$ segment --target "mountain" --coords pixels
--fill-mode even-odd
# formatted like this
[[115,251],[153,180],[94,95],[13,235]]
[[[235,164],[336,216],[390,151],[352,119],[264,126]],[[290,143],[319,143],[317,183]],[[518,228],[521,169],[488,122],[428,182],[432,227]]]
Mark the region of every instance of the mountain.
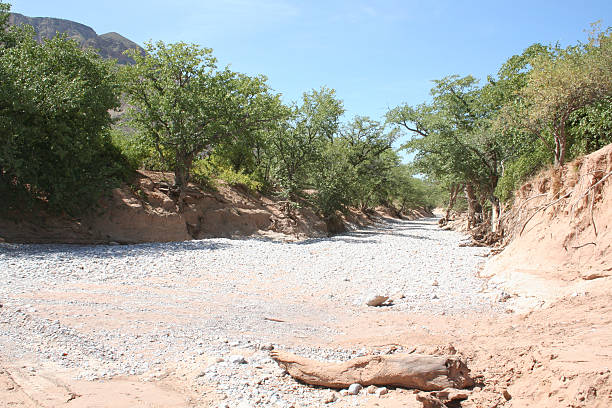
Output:
[[55,18],[43,17],[29,17],[16,13],[11,13],[9,19],[9,24],[14,25],[20,25],[25,24],[33,26],[37,34],[38,41],[54,37],[58,33],[66,34],[70,38],[75,40],[80,44],[83,49],[88,48],[96,49],[103,58],[114,58],[121,64],[131,64],[133,60],[122,54],[126,49],[137,49],[144,53],[144,51],[139,45],[115,32],[99,35],[90,27],[73,21]]

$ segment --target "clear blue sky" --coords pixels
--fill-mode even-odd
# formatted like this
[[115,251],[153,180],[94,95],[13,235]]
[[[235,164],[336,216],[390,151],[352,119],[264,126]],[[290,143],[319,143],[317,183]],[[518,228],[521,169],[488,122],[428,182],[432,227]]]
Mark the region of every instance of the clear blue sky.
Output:
[[30,16],[58,17],[77,21],[92,27],[99,34],[115,31],[140,44],[150,39],[168,42],[185,41],[212,48],[221,64],[230,64],[233,70],[251,74],[265,74],[273,88],[284,95],[286,101],[297,100],[304,91],[324,85],[335,89],[345,105],[347,119],[355,115],[366,115],[380,120],[387,109],[401,103],[418,104],[428,99],[431,81],[451,74],[472,75],[482,79],[495,72],[506,59],[536,42],[570,44],[587,38],[585,32],[593,21],[602,20],[604,28],[612,24],[612,0],[557,1],[460,1],[383,0],[377,1],[346,0],[308,1],[274,0],[108,0],[94,1],[72,0],[8,0],[14,11]]

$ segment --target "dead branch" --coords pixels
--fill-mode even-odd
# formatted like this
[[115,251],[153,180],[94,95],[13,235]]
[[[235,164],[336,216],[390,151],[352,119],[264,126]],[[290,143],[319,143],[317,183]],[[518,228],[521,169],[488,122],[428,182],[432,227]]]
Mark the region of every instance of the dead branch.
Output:
[[573,246],[570,248],[577,249],[590,245],[596,245],[596,243],[594,242],[590,242],[577,246]]
[[603,176],[598,182],[597,182],[589,187],[576,201],[574,205],[577,203],[588,194],[589,194],[590,191],[603,182],[609,177],[612,175],[612,171]]
[[469,374],[469,370],[464,362],[455,357],[432,356],[411,354],[373,355],[359,357],[342,363],[323,362],[305,358],[286,352],[274,350],[270,353],[271,357],[295,379],[305,383],[339,389],[347,387],[354,383],[358,383],[364,386],[372,385],[385,386],[393,386],[431,391],[441,390],[448,387],[455,388],[466,388],[474,385],[474,381]]

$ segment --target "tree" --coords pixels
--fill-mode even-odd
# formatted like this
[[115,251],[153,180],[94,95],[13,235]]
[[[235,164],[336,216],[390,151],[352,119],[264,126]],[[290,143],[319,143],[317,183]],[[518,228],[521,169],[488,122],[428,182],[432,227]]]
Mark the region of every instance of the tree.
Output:
[[284,115],[279,95],[272,94],[263,76],[251,77],[233,72],[228,69],[218,69],[211,49],[180,43],[166,45],[160,41],[155,44],[147,43],[145,56],[132,49],[126,53],[135,60],[135,64],[123,68],[123,78],[129,102],[135,107],[131,111],[133,122],[156,150],[162,160],[174,169],[176,186],[179,193],[179,206],[182,206],[182,196],[189,180],[194,159],[209,154],[215,146],[226,140],[246,137],[253,132],[270,127]]
[[102,192],[124,176],[125,164],[119,152],[111,145],[108,133],[111,123],[108,111],[118,106],[118,86],[112,61],[104,61],[92,51],[82,51],[75,42],[59,36],[40,45],[33,37],[33,29],[12,30],[15,41],[11,46],[0,50],[0,160],[0,185],[4,194],[20,197],[25,196],[46,201],[51,209],[76,213],[92,205]]
[[294,107],[290,119],[273,131],[269,140],[270,153],[274,158],[274,175],[289,198],[293,199],[304,186],[309,176],[308,172],[319,159],[327,143],[333,140],[339,126],[339,119],[343,112],[342,102],[335,97],[335,91],[324,87],[318,91],[314,90],[303,94],[302,103],[299,107]]
[[447,219],[459,191],[463,187],[468,204],[468,226],[474,225],[477,203],[484,209],[485,200],[489,201],[492,208],[490,224],[493,231],[496,231],[500,213],[499,199],[494,194],[499,179],[503,147],[502,140],[493,130],[491,124],[491,117],[499,106],[495,84],[491,83],[479,88],[477,79],[470,76],[463,77],[451,76],[436,81],[432,92],[433,100],[431,104],[420,105],[415,108],[408,106],[400,106],[388,112],[387,120],[402,127],[411,133],[412,137],[404,147],[415,152],[415,166],[417,170],[446,185],[451,193],[447,210]]
[[[563,165],[566,159],[568,131],[568,122],[574,112],[612,95],[612,31],[609,29],[604,32],[594,34],[591,38],[589,44],[572,46],[565,48],[556,46],[550,55],[540,55],[532,61],[533,69],[529,72],[526,86],[519,92],[523,109],[518,119],[519,125],[538,135],[543,142],[554,154],[554,163],[556,167]],[[552,133],[553,143],[551,144],[547,136]]]

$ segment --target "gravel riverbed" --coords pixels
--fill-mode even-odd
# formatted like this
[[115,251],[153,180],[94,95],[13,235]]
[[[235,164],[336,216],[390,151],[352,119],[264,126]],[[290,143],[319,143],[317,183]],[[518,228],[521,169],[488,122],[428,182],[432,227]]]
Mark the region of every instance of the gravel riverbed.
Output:
[[373,309],[362,302],[365,296],[372,293],[390,296],[390,303],[374,309],[381,311],[448,314],[496,311],[500,308],[491,294],[482,292],[487,283],[476,276],[489,249],[458,246],[466,237],[458,233],[440,230],[434,218],[414,221],[386,221],[376,226],[333,237],[289,243],[259,239],[215,239],[170,243],[106,246],[0,244],[0,344],[3,360],[29,359],[34,365],[49,362],[73,371],[76,377],[89,380],[134,374],[152,382],[169,374],[187,376],[195,385],[209,385],[228,406],[304,406],[325,400],[327,391],[293,383],[268,356],[269,347],[283,347],[299,355],[341,361],[367,351],[338,349],[332,340],[343,333],[342,327]]

